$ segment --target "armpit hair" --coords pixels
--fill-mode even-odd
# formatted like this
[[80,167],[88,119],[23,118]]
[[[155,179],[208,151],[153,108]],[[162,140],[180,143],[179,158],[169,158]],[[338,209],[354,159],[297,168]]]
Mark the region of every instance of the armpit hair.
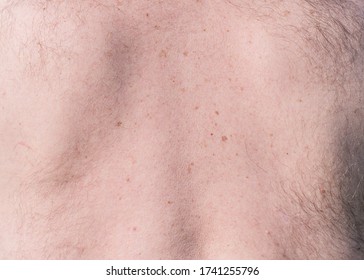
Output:
[[363,48],[364,20],[363,7],[359,7],[355,2],[346,0],[303,0],[304,4],[303,9],[306,17],[304,25],[308,30],[302,30],[306,40],[310,42],[312,47],[316,49],[319,53],[328,55],[334,62],[345,63],[353,63],[362,53]]
[[337,173],[336,180],[340,194],[340,199],[346,219],[347,223],[348,236],[350,239],[352,259],[364,259],[364,120],[364,107],[359,107],[351,112],[347,112],[342,115],[342,121],[338,119],[337,140]]

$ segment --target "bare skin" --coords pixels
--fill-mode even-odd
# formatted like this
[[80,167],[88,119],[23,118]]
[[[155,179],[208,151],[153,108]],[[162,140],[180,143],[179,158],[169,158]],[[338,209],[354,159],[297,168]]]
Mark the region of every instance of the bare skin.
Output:
[[[296,38],[287,41],[278,36],[276,19],[261,19],[246,5],[243,10],[226,1],[104,1],[102,5],[96,1],[33,1],[17,4],[2,0],[0,70],[0,259],[258,259],[343,258],[349,249],[345,241],[332,232],[330,222],[306,213],[292,194],[296,191],[320,201],[328,191],[332,176],[328,167],[333,160],[336,97],[329,94],[329,84],[317,80],[314,68],[295,43]],[[297,23],[301,13],[296,6],[273,6],[287,23]]]

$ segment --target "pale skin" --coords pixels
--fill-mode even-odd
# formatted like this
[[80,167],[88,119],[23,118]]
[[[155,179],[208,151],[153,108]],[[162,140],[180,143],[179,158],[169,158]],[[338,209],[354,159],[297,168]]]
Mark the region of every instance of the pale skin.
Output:
[[348,250],[346,242],[333,233],[328,222],[307,214],[290,194],[298,190],[306,197],[320,200],[328,191],[333,176],[327,166],[334,159],[333,150],[337,97],[329,94],[329,84],[316,78],[315,68],[301,51],[298,36],[286,41],[276,34],[289,31],[278,28],[280,21],[297,24],[301,13],[296,5],[267,3],[280,12],[270,18],[261,18],[253,11],[251,1],[244,1],[243,10],[225,1],[101,1],[53,1],[31,1],[10,6],[8,1],[1,0],[0,81],[0,259],[258,259],[345,258]]

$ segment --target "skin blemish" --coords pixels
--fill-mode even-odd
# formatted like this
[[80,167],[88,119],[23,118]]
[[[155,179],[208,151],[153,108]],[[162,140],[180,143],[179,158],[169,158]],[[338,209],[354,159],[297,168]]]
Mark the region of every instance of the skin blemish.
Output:
[[116,124],[117,127],[121,127],[122,126],[122,122],[120,121],[119,120]]
[[183,54],[186,58],[187,57],[189,53],[186,51],[184,51]]
[[214,136],[214,134],[212,133],[209,135]]
[[149,17],[149,13],[146,13],[146,17]]
[[199,108],[199,106],[195,106],[195,108],[193,109],[198,110]]
[[170,205],[174,203],[171,201],[167,201],[167,205],[168,204]]
[[165,50],[161,50],[160,54],[159,52],[159,57],[163,57],[166,58],[167,56],[167,52]]
[[219,115],[219,112],[217,111],[214,112],[216,113],[214,114]]
[[195,165],[193,164],[195,163],[191,162],[188,167],[187,169],[189,174],[192,172],[192,167]]
[[137,227],[133,227],[132,229],[133,231],[137,231]]
[[223,142],[227,142],[228,138],[229,137],[223,136],[222,135],[221,139]]
[[283,12],[283,16],[287,17],[288,16],[290,15],[290,11],[287,10]]
[[126,182],[130,182],[130,178],[128,176],[126,179]]
[[18,142],[14,147],[14,149],[18,147],[16,146],[20,146],[24,147],[29,150],[33,150],[32,149],[26,142],[22,141]]
[[156,25],[155,24],[154,29],[159,30],[160,28],[160,26],[158,25]]
[[321,187],[320,185],[319,190],[321,194],[321,195],[325,195],[326,193],[326,191],[322,185]]

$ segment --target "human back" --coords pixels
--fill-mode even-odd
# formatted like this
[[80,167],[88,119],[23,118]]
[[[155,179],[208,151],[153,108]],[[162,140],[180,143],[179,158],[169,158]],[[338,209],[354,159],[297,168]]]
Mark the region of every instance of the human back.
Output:
[[[342,68],[330,52],[326,56],[319,54],[324,48],[309,40],[309,35],[298,22],[306,17],[298,1],[269,2],[266,7],[256,6],[250,1],[105,1],[101,4],[92,0],[79,3],[64,1],[7,1],[2,4],[0,90],[1,117],[0,200],[0,258],[121,259],[215,259],[360,258],[356,244],[350,236],[355,234],[348,221],[338,225],[337,220],[350,220],[340,199],[339,174],[343,174],[353,160],[337,165],[341,132],[345,128],[347,116],[359,108],[360,79],[355,78],[360,69],[351,69],[342,75],[331,66]],[[349,82],[347,88],[339,88],[332,81],[340,78]],[[341,56],[345,63],[352,60],[349,50]]]

